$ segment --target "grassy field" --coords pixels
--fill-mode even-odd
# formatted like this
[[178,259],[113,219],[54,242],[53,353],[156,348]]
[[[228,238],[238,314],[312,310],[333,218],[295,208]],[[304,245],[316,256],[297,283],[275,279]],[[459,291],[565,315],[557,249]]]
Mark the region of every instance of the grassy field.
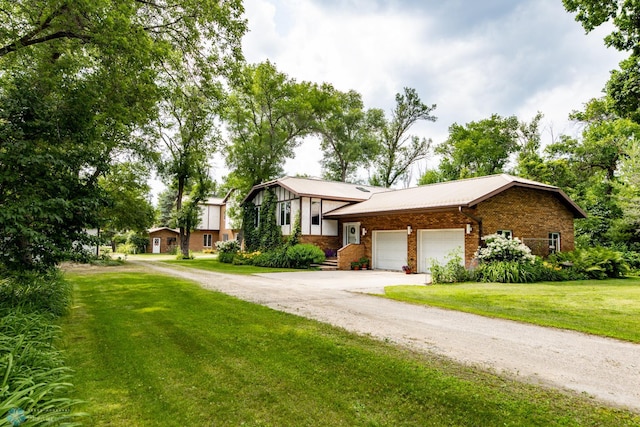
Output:
[[385,288],[385,296],[397,300],[457,310],[488,316],[516,320],[541,325],[573,330],[640,343],[640,278],[635,278],[598,281],[557,282],[526,284],[470,283],[423,286],[392,286]]
[[87,401],[82,410],[92,414],[87,426],[182,426],[186,425],[229,426],[466,426],[554,426],[631,426],[640,424],[640,415],[601,406],[585,397],[578,397],[520,383],[429,356],[414,354],[374,340],[349,334],[342,330],[205,290],[192,283],[165,276],[145,273],[140,267],[77,269],[67,274],[75,289],[75,305],[71,314],[62,323],[68,365],[75,369],[75,397]]

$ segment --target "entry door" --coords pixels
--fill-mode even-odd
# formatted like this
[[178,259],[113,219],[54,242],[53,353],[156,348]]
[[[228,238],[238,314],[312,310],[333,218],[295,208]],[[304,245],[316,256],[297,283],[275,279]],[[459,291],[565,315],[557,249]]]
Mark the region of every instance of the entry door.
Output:
[[360,244],[360,223],[345,223],[343,227],[344,245],[353,244]]
[[153,238],[153,251],[151,251],[155,254],[159,254],[160,253],[161,243],[161,238],[156,238]]

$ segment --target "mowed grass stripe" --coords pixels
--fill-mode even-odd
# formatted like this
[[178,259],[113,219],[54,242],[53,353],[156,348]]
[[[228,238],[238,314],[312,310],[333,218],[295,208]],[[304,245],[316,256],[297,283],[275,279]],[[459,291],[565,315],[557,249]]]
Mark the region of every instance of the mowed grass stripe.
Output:
[[423,286],[390,286],[385,288],[385,296],[396,300],[451,309],[477,314],[572,330],[639,343],[640,343],[640,278],[614,279],[599,281],[581,281],[523,284],[469,283]]
[[200,425],[344,426],[539,425],[638,425],[640,418],[628,412],[604,407],[588,400],[512,381],[437,358],[414,354],[371,339],[350,334],[342,330],[201,289],[195,284],[160,275],[110,269],[93,269],[87,272],[67,274],[75,288],[75,307],[63,326],[68,365],[75,369],[76,397],[87,401],[82,410],[92,414],[88,425],[167,426]]

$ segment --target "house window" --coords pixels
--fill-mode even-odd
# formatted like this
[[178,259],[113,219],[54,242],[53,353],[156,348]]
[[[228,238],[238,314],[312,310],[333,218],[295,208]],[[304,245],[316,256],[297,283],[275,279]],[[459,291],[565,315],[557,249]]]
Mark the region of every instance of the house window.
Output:
[[224,233],[223,236],[223,241],[228,241],[229,239],[229,235],[226,233]]
[[285,202],[280,202],[278,206],[279,214],[279,225],[290,225],[291,221],[291,204],[290,200]]
[[513,237],[513,235],[512,230],[499,230],[495,233],[502,236],[508,239],[512,239]]
[[558,232],[550,232],[548,238],[549,236],[549,254],[553,253],[560,252],[561,246],[560,237],[560,233]]
[[204,234],[203,237],[203,247],[212,247],[212,234]]
[[312,200],[311,205],[311,224],[314,225],[320,225],[320,205],[321,205],[319,200]]

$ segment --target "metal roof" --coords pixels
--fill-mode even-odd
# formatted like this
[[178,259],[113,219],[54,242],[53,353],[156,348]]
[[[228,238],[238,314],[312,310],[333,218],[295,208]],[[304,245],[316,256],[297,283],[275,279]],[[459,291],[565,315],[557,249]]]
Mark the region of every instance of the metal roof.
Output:
[[300,178],[288,176],[254,186],[245,199],[245,201],[250,200],[254,197],[256,193],[265,188],[280,186],[299,196],[310,197],[315,197],[330,200],[353,201],[358,202],[368,200],[372,195],[383,192],[391,192],[395,190],[386,188],[332,181],[328,181],[315,178]]
[[505,174],[501,174],[468,179],[446,182],[375,194],[369,199],[363,202],[339,208],[325,214],[325,218],[333,218],[353,216],[361,216],[386,212],[392,212],[418,210],[432,210],[463,207],[471,207],[512,187],[522,187],[554,192],[558,197],[577,218],[586,218],[586,213],[567,196],[560,188],[553,186]]

